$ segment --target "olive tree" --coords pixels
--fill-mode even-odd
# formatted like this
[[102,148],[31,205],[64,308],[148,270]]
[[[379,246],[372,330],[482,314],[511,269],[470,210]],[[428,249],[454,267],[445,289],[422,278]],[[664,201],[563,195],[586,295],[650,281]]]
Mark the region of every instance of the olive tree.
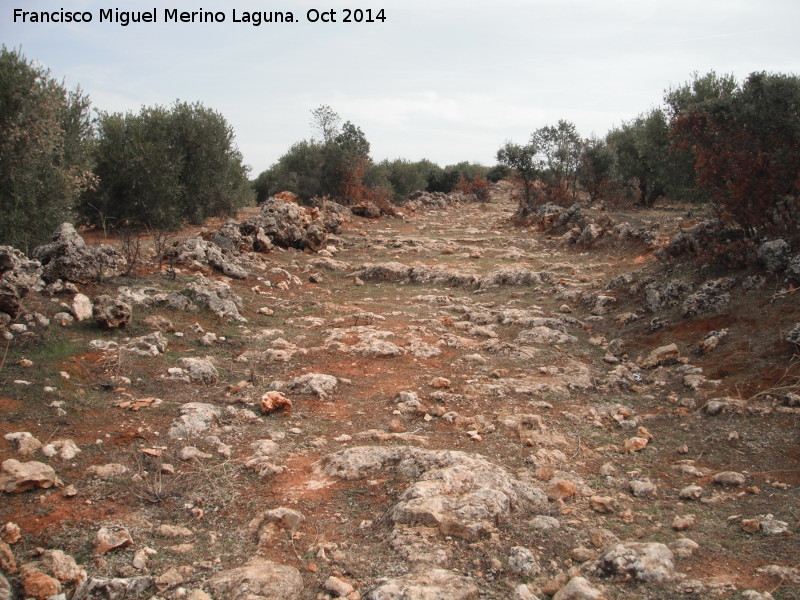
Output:
[[519,201],[518,215],[524,217],[532,211],[534,201],[535,183],[541,172],[540,166],[536,159],[539,150],[532,141],[525,145],[521,145],[508,141],[497,151],[496,159],[499,163],[512,169],[523,185],[523,194]]
[[105,226],[137,225],[160,229],[175,229],[185,222],[199,224],[209,217],[233,214],[238,207],[249,201],[252,194],[242,157],[235,145],[233,130],[222,115],[199,104],[176,103],[172,108],[144,107],[137,113],[101,113],[98,119],[96,140],[94,144],[95,172],[99,180],[95,188],[84,193],[79,204],[79,213],[85,222]]
[[321,141],[313,138],[296,143],[273,165],[258,176],[253,184],[259,202],[280,191],[291,191],[305,201],[317,196],[326,195],[346,203],[359,202],[367,192],[365,178],[372,164],[370,156],[370,144],[361,128],[349,121],[340,126],[341,117],[326,104],[312,110],[312,126],[323,136]]
[[26,251],[45,241],[59,223],[70,218],[75,200],[82,191],[93,184],[88,146],[91,127],[89,99],[79,89],[69,91],[52,77],[48,71],[27,60],[21,53],[3,46],[0,50],[0,243],[13,245]]
[[732,89],[729,80],[718,80],[711,74],[668,94],[668,101],[674,110],[672,129],[680,147],[692,154],[698,183],[707,191],[718,214],[726,223],[736,225],[749,237],[756,237],[764,233],[796,232],[800,221],[798,202],[800,195],[800,76],[756,72]]
[[580,160],[583,144],[574,124],[564,120],[559,120],[555,126],[545,126],[536,130],[532,135],[530,145],[537,149],[537,159],[541,175],[548,187],[547,194],[550,201],[574,201],[577,194],[577,183]]

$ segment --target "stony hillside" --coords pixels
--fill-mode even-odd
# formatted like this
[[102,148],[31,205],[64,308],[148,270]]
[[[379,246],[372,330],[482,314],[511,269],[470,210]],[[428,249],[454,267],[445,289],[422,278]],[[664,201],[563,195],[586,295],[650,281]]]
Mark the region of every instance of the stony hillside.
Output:
[[516,205],[500,187],[489,204],[438,195],[419,195],[395,215],[367,219],[329,202],[310,210],[277,198],[232,220],[173,237],[159,262],[148,238],[137,255],[132,240],[104,240],[97,231],[82,237],[67,225],[29,257],[0,247],[0,324],[5,332],[0,369],[0,598],[233,600],[338,598],[383,600],[773,598],[800,599],[800,456],[797,342],[799,260],[781,240],[760,247],[757,267],[728,273],[702,268],[683,253],[704,230],[703,219],[669,207],[644,212],[545,207],[527,228],[510,223]]

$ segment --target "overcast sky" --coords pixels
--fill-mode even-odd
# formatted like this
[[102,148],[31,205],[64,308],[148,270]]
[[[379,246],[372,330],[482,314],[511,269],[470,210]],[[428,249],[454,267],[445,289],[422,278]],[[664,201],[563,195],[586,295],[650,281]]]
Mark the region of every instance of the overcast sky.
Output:
[[[94,108],[109,111],[137,111],[143,105],[170,105],[174,100],[199,101],[223,114],[236,131],[238,145],[254,177],[280,157],[292,143],[312,136],[310,110],[324,103],[363,129],[372,146],[373,158],[430,159],[443,165],[466,160],[492,165],[497,148],[508,139],[524,143],[534,129],[565,119],[574,122],[582,136],[603,135],[611,128],[660,103],[665,89],[689,81],[693,72],[733,73],[739,79],[756,70],[797,74],[800,68],[800,3],[795,0],[500,0],[476,2],[466,0],[304,1],[125,0],[0,0],[0,41],[46,66],[70,88],[79,85],[89,94]],[[42,24],[13,22],[13,10],[90,11],[92,23]],[[164,9],[201,10],[223,11],[225,23],[164,23]],[[127,11],[156,10],[157,23],[129,24],[99,22],[100,8]],[[298,23],[233,23],[233,8],[241,18],[243,11],[291,11]],[[384,9],[385,22],[344,24],[344,8]],[[306,12],[336,10],[336,23],[308,22]]]

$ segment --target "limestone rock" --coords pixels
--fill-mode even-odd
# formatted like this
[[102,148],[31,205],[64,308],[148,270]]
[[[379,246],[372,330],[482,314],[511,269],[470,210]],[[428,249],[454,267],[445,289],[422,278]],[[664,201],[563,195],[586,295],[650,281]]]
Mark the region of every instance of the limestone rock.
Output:
[[587,579],[578,576],[573,578],[553,596],[553,600],[603,600],[603,593],[599,590],[593,587]]
[[56,231],[50,243],[38,247],[33,250],[31,257],[38,260],[42,266],[42,278],[47,282],[54,282],[60,280],[78,283],[89,283],[120,274],[126,266],[126,259],[109,245],[89,246],[70,223],[64,223]]
[[521,267],[503,267],[491,271],[479,280],[478,286],[482,288],[502,286],[521,286],[536,285],[548,282],[553,278],[550,272],[534,271]]
[[12,318],[16,318],[22,310],[22,299],[32,291],[38,291],[45,285],[41,279],[42,269],[40,261],[28,259],[22,252],[9,246],[0,246],[0,313],[4,313]]
[[758,259],[768,272],[775,273],[785,270],[789,264],[791,251],[791,247],[788,242],[782,239],[778,239],[765,242],[759,246],[757,253]]
[[11,585],[5,576],[1,571],[0,574],[0,600],[12,600],[12,590]]
[[696,524],[696,519],[695,515],[676,515],[671,525],[673,530],[680,531],[684,531],[688,529],[693,528]]
[[423,572],[410,574],[400,577],[382,579],[378,581],[378,585],[366,595],[366,600],[477,600],[479,596],[479,591],[473,580],[444,569],[433,569]]
[[86,570],[78,565],[73,557],[58,549],[52,549],[43,551],[38,558],[37,563],[41,570],[51,575],[63,584],[68,584],[77,585],[87,579],[87,575]]
[[714,475],[712,481],[717,484],[727,487],[737,487],[745,485],[746,481],[746,477],[740,473],[732,471],[723,471]]
[[451,535],[473,540],[488,534],[513,511],[524,511],[545,506],[547,502],[545,495],[534,485],[516,479],[500,467],[479,456],[456,451],[436,451],[400,446],[396,447],[361,447],[349,448],[323,458],[317,466],[330,476],[353,480],[375,475],[384,470],[396,471],[416,480],[400,497],[389,513],[394,524],[421,525],[438,528],[443,535]]
[[295,600],[299,597],[303,589],[303,581],[300,573],[296,568],[255,557],[245,566],[224,571],[216,574],[208,580],[207,584],[215,598],[223,598],[227,600]]
[[517,342],[521,344],[562,345],[577,342],[576,337],[553,328],[543,325],[522,331],[517,337]]
[[637,580],[647,582],[660,583],[672,580],[675,576],[674,565],[674,556],[666,545],[659,543],[628,542],[616,544],[604,552],[602,556],[592,564],[590,570],[600,576],[621,575],[629,575]]
[[654,349],[647,357],[638,361],[641,367],[647,369],[652,369],[658,366],[665,365],[674,364],[678,361],[680,354],[677,346],[674,342],[667,345]]
[[9,574],[13,574],[17,572],[17,565],[16,558],[9,544],[4,541],[0,541],[0,571]]
[[509,568],[512,572],[516,573],[524,577],[532,577],[541,573],[541,568],[534,552],[527,548],[520,546],[511,547],[511,553],[508,560]]
[[53,468],[43,463],[35,461],[21,462],[15,459],[8,459],[3,462],[0,471],[0,490],[9,493],[19,493],[38,488],[48,488],[62,485],[61,480],[57,477]]
[[641,451],[648,445],[649,441],[647,438],[635,436],[630,438],[625,441],[624,446],[624,450],[628,453]]
[[262,413],[267,414],[280,410],[286,410],[287,412],[291,412],[293,406],[291,401],[280,392],[276,391],[268,391],[260,398],[260,404]]
[[337,597],[345,597],[351,594],[355,591],[354,587],[349,583],[335,576],[329,576],[323,584],[324,589],[333,593]]
[[234,219],[229,219],[216,231],[212,239],[213,243],[223,250],[234,252],[241,252],[253,250],[253,241],[245,236],[241,233],[239,224]]
[[221,414],[220,409],[209,403],[195,402],[184,403],[180,408],[181,416],[172,423],[168,432],[169,437],[174,438],[190,438],[199,435],[213,426],[217,421]]
[[125,328],[130,324],[132,317],[132,309],[130,305],[122,301],[107,295],[102,295],[94,298],[92,311],[96,324],[100,327],[106,329]]
[[30,568],[23,568],[20,575],[22,581],[25,597],[37,600],[45,600],[57,594],[61,591],[61,583],[56,579],[38,570]]
[[680,490],[679,495],[680,499],[691,500],[696,500],[701,497],[703,492],[703,488],[699,486],[695,485],[691,485],[685,487]]
[[59,439],[45,445],[42,449],[42,453],[48,457],[53,457],[57,456],[64,461],[71,461],[82,451],[72,439]]
[[154,532],[157,536],[169,538],[190,537],[194,537],[194,532],[186,527],[166,524],[162,524],[157,527]]
[[325,269],[333,271],[347,271],[352,270],[352,265],[342,261],[334,260],[332,258],[321,256],[324,250],[318,253],[317,257],[309,261],[309,265],[315,268],[321,269]]
[[166,258],[177,264],[193,266],[208,266],[231,278],[240,279],[246,279],[248,275],[247,271],[240,263],[230,250],[224,249],[213,242],[209,242],[199,237],[185,240],[179,245],[169,249],[166,254]]
[[327,399],[333,394],[337,387],[338,381],[336,377],[327,374],[309,373],[296,378],[287,385],[286,389],[291,392],[301,395],[315,395],[322,399]]
[[[118,290],[117,299],[135,307],[144,307],[152,309],[159,308],[166,308],[172,310],[189,311],[194,313],[199,308],[184,295],[177,291],[165,291],[159,288],[151,287],[132,288],[121,286]],[[161,330],[166,326],[168,330],[172,328],[168,320],[156,315],[150,315],[142,321],[146,326]]]
[[642,498],[651,498],[655,497],[657,493],[657,489],[656,485],[649,481],[636,480],[629,482],[629,489],[634,496]]
[[99,578],[91,577],[77,587],[71,600],[124,600],[145,597],[145,592],[150,591],[154,584],[154,578],[147,576],[127,578]]
[[244,306],[241,297],[234,293],[229,285],[222,281],[213,281],[199,274],[186,287],[185,291],[197,305],[207,308],[221,319],[247,322],[246,318],[241,315],[240,310]]
[[[315,252],[325,247],[330,225],[336,230],[341,222],[332,212],[322,211],[326,213],[321,219],[318,209],[302,207],[297,204],[274,197],[270,197],[262,205],[260,214],[244,221],[239,228],[243,235],[255,237],[259,235],[270,240],[271,244],[287,248],[308,249]],[[256,250],[264,251],[261,247]]]
[[786,342],[800,346],[800,323],[796,323],[786,336],[785,340]]
[[76,294],[73,298],[71,309],[72,315],[80,322],[91,318],[93,314],[93,308],[91,300],[85,294]]
[[677,558],[688,558],[693,554],[695,550],[699,549],[700,545],[694,541],[688,538],[681,538],[669,544],[669,548]]
[[21,538],[21,529],[16,523],[10,522],[6,522],[0,530],[0,539],[8,544],[12,545],[18,542]]
[[422,283],[436,285],[461,286],[469,286],[474,287],[481,284],[476,276],[441,267],[410,266],[395,262],[377,264],[367,263],[363,264],[361,268],[350,274],[351,277],[374,281],[395,281],[405,283]]
[[121,476],[129,471],[127,466],[117,463],[107,463],[109,464],[97,465],[93,465],[87,468],[86,473],[102,479],[109,479]]
[[219,379],[219,373],[214,365],[208,359],[194,358],[181,358],[178,362],[179,366],[184,370],[189,382],[194,383],[198,383],[206,385],[212,385],[218,383]]
[[350,352],[358,355],[364,358],[389,358],[401,356],[403,352],[401,348],[395,344],[383,339],[369,338],[363,340],[350,348]]
[[101,527],[96,534],[94,554],[99,555],[104,554],[114,549],[123,548],[132,544],[133,540],[128,530],[120,526],[115,527]]
[[730,295],[729,291],[735,283],[735,279],[731,278],[719,278],[721,279],[707,281],[694,293],[688,296],[684,301],[682,305],[682,315],[686,318],[709,312],[717,311],[723,306],[730,302]]
[[155,357],[165,352],[168,344],[167,338],[159,330],[150,334],[133,338],[121,348],[125,351],[140,356],[149,357],[147,356]]
[[3,435],[4,439],[16,444],[16,449],[18,453],[24,456],[33,456],[38,450],[42,448],[42,443],[29,432],[15,432]]

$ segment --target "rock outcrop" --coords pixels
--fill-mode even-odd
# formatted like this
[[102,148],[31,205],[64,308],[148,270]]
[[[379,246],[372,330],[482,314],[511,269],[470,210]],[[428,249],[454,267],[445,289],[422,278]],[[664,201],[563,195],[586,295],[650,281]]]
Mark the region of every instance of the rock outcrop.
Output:
[[64,223],[56,231],[50,243],[35,248],[30,255],[42,264],[42,278],[48,283],[60,280],[78,283],[87,283],[103,280],[122,273],[127,265],[125,258],[109,245],[89,246],[77,232],[72,224]]

